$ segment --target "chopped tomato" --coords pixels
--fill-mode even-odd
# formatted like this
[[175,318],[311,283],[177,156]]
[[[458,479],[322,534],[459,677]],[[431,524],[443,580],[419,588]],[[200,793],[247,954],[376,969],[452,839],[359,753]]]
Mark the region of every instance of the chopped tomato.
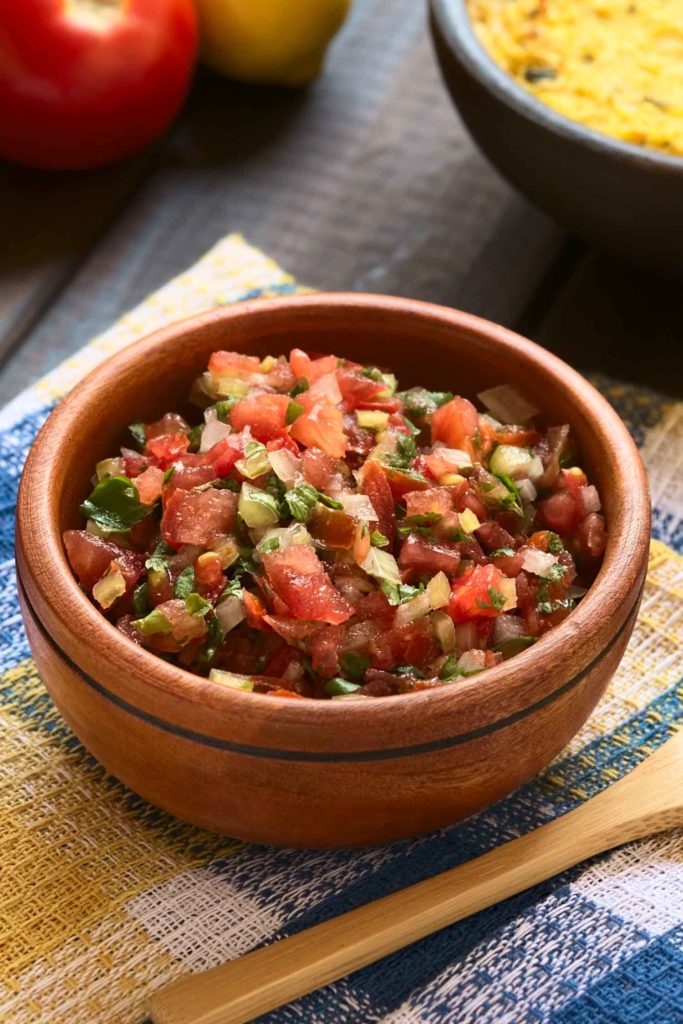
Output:
[[391,541],[394,537],[395,531],[395,514],[394,501],[391,489],[384,471],[377,461],[369,461],[364,464],[362,475],[361,491],[369,497],[378,518],[378,530]]
[[214,552],[205,552],[196,559],[194,565],[195,579],[197,584],[205,590],[211,591],[224,583],[222,564],[219,555]]
[[[363,403],[372,402],[381,392],[387,390],[384,381],[376,381],[362,375],[359,370],[345,365],[337,370],[337,378],[346,410],[355,410]],[[364,408],[369,407],[364,404]]]
[[530,448],[535,446],[539,442],[541,435],[537,430],[529,429],[519,426],[503,426],[495,429],[495,437],[498,444],[505,445]]
[[128,590],[132,589],[142,574],[145,560],[144,556],[122,548],[113,542],[105,541],[85,531],[69,530],[64,533],[64,542],[71,565],[81,583],[89,590],[108,572],[112,561],[115,561],[123,576]]
[[455,622],[465,622],[473,619],[495,617],[500,614],[503,601],[500,586],[505,578],[502,572],[491,564],[474,566],[462,576],[452,582],[452,591],[448,611]]
[[130,479],[134,479],[143,472],[149,463],[148,458],[140,453],[130,449],[122,448],[121,453],[124,465],[124,471],[126,476]]
[[569,469],[562,469],[560,472],[560,481],[559,485],[568,491],[576,500],[581,489],[587,485],[587,479],[585,473],[577,467],[573,467]]
[[406,471],[392,467],[385,467],[386,478],[389,485],[394,500],[399,501],[403,500],[406,494],[412,491],[429,489],[431,485],[430,481],[411,471]]
[[445,515],[453,511],[454,506],[451,494],[444,488],[428,488],[430,489],[412,491],[405,494],[406,512],[408,516],[432,514]]
[[342,412],[334,405],[329,402],[322,400],[315,403],[295,420],[290,429],[291,434],[302,446],[319,448],[331,456],[339,458],[344,457],[346,450],[346,436],[344,432],[344,424]]
[[242,458],[246,446],[244,436],[240,434],[235,434],[218,441],[203,457],[204,463],[213,468],[215,477],[225,477],[232,471],[237,461]]
[[479,425],[479,416],[473,404],[467,399],[460,397],[455,397],[440,407],[432,414],[431,429],[432,442],[442,441],[452,448],[464,451],[473,456],[474,452],[473,441]]
[[572,533],[577,524],[577,510],[575,500],[569,491],[565,490],[554,493],[547,498],[539,501],[537,507],[539,517],[542,523],[550,529],[560,534]]
[[286,420],[288,408],[291,400],[288,396],[265,393],[256,393],[241,399],[233,408],[230,414],[231,423],[235,431],[241,431],[249,427],[254,438],[264,443],[279,437],[286,431],[287,424]]
[[321,491],[325,491],[331,481],[337,472],[338,462],[320,448],[310,447],[301,454],[301,472],[306,481]]
[[164,498],[167,502],[176,489],[189,490],[215,480],[218,475],[212,465],[185,465],[181,462],[175,464],[175,468],[163,488]]
[[417,572],[433,574],[442,571],[450,575],[456,572],[462,557],[457,546],[445,542],[437,543],[427,541],[419,535],[411,534],[404,542],[401,548],[398,561],[400,566],[413,569]]
[[319,504],[315,509],[312,517],[308,525],[309,533],[326,547],[332,549],[348,549],[353,545],[357,527],[357,520],[343,511],[329,509]]
[[485,550],[489,552],[502,548],[514,548],[515,544],[514,539],[511,534],[494,520],[484,522],[476,531],[476,535],[478,540]]
[[267,609],[260,597],[256,594],[245,589],[244,588],[242,593],[247,623],[252,629],[265,630],[264,620]]
[[260,373],[261,362],[259,358],[235,352],[221,351],[215,351],[209,359],[208,369],[211,374],[218,377],[248,377],[253,374]]
[[337,624],[344,622],[353,615],[353,608],[333,585],[322,564],[313,550],[305,545],[294,545],[286,549],[269,553],[261,557],[269,581],[274,591],[287,606],[293,617]]
[[310,385],[326,374],[334,372],[337,368],[337,357],[332,355],[325,356],[312,360],[308,354],[299,349],[293,349],[290,353],[290,366],[297,379],[305,378]]
[[586,557],[593,559],[600,558],[604,553],[606,545],[606,534],[604,517],[598,513],[590,513],[579,525],[577,531],[577,537],[580,553]]
[[148,440],[145,449],[145,453],[152,458],[157,466],[163,470],[167,469],[181,456],[189,449],[189,438],[184,434],[178,434],[158,436]]
[[236,522],[237,495],[228,490],[187,491],[178,489],[173,494],[166,505],[161,522],[161,531],[164,541],[177,550],[182,544],[192,544],[208,547],[218,535],[230,533]]
[[183,417],[176,413],[167,413],[158,420],[145,426],[144,431],[146,441],[159,437],[170,436],[180,433],[186,433],[190,430],[189,425]]
[[135,478],[135,485],[138,489],[140,501],[144,504],[152,505],[161,495],[164,476],[164,471],[158,467],[150,466]]

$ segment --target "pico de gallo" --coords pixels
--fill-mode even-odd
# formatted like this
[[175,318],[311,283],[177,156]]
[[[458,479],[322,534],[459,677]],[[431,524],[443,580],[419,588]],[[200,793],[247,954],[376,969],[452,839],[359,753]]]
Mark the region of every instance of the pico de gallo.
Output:
[[295,348],[288,357],[258,357],[217,350],[190,392],[199,423],[171,411],[153,423],[131,423],[129,444],[96,465],[92,492],[80,506],[86,528],[64,532],[64,543],[76,577],[98,607],[133,643],[228,688],[296,699],[368,699],[450,685],[510,658],[563,621],[582,597],[598,568],[607,542],[600,497],[581,467],[567,425],[539,426],[537,410],[505,384],[479,394],[480,411],[469,398],[416,386],[401,391],[392,372],[329,355],[315,356]]

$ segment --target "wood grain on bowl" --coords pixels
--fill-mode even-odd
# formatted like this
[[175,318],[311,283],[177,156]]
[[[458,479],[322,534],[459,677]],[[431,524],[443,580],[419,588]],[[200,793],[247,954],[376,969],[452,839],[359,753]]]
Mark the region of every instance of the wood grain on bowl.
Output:
[[[649,498],[642,464],[627,430],[610,407],[584,379],[549,353],[500,327],[456,311],[407,300],[355,295],[321,295],[240,305],[170,326],[113,357],[81,383],[52,414],[29,455],[20,490],[17,518],[17,562],[23,613],[36,662],[56,705],[87,748],[128,786],[162,808],[198,824],[245,838],[286,845],[335,846],[385,841],[446,825],[500,798],[547,765],[586,720],[618,664],[632,630],[646,569],[649,534]],[[261,355],[287,351],[295,345],[393,366],[402,382],[449,387],[466,395],[505,381],[519,388],[553,422],[570,422],[583,459],[603,498],[609,533],[608,549],[596,583],[570,617],[532,648],[477,677],[430,691],[360,702],[293,701],[228,690],[167,663],[136,646],[106,621],[80,590],[67,564],[61,541],[62,530],[77,525],[79,504],[89,487],[90,466],[124,439],[126,424],[134,419],[152,420],[171,406],[183,412],[189,385],[214,349],[224,347]]]

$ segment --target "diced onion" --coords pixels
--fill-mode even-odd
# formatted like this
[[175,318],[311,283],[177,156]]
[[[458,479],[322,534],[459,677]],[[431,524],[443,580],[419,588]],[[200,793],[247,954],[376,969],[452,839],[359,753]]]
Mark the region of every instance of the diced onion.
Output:
[[518,489],[520,494],[523,499],[529,502],[535,501],[537,494],[536,488],[530,479],[525,479],[518,482]]
[[102,609],[108,609],[120,597],[126,592],[126,584],[123,575],[113,562],[108,572],[94,585],[92,590],[93,596]]
[[248,691],[253,691],[254,687],[253,679],[248,676],[232,673],[217,669],[210,669],[209,678],[211,681],[234,689]]
[[522,568],[528,572],[541,577],[546,576],[548,573],[557,562],[556,556],[533,547],[528,547],[523,551]]
[[479,642],[477,629],[475,622],[459,623],[455,627],[456,646],[458,650],[463,651],[477,647]]
[[524,424],[538,414],[538,410],[513,388],[507,385],[501,385],[478,393],[478,397],[482,403],[501,423],[510,425],[519,424]]
[[525,626],[523,620],[517,616],[511,615],[503,614],[495,618],[491,638],[493,645],[498,645],[519,637],[525,635]]
[[433,454],[438,454],[439,458],[450,465],[456,470],[472,466],[472,461],[469,455],[465,452],[458,449],[445,447],[438,443],[433,446],[432,451]]
[[367,495],[361,494],[354,494],[338,493],[337,498],[343,506],[345,512],[357,519],[362,520],[376,522],[378,521],[378,516],[370,499]]
[[116,476],[125,475],[123,458],[116,457],[102,460],[96,464],[96,472],[97,482],[108,476]]
[[216,607],[216,616],[223,631],[227,633],[237,626],[246,616],[244,605],[242,598],[235,595],[231,595],[220,601]]
[[287,487],[291,487],[294,483],[300,468],[300,459],[292,452],[286,449],[280,449],[268,452],[268,459],[274,473]]
[[464,652],[460,657],[457,663],[458,668],[467,673],[477,672],[483,670],[485,666],[485,652],[482,650],[472,649]]
[[475,513],[471,509],[467,508],[462,512],[458,514],[458,519],[460,526],[464,533],[471,534],[481,526],[481,523]]
[[431,608],[429,595],[427,591],[423,591],[410,601],[398,606],[394,619],[394,626],[399,627],[408,624],[422,617],[430,612]]
[[[206,416],[206,423],[202,431],[199,452],[202,453],[209,451],[215,444],[227,437],[232,433],[230,425],[222,422],[215,415],[215,410],[207,410]],[[209,416],[209,411],[214,414]]]
[[314,541],[304,524],[296,522],[285,528],[279,527],[267,529],[257,542],[257,551],[262,554],[264,549],[268,551],[269,542],[276,539],[279,545],[272,550],[284,550],[293,545],[302,545],[314,546]]
[[444,654],[449,654],[456,649],[456,636],[454,623],[450,616],[444,611],[435,611],[432,617],[434,628],[434,632],[441,649]]
[[582,515],[585,516],[591,513],[598,512],[601,508],[601,501],[597,489],[594,485],[588,485],[580,488],[578,492],[577,499]]
[[369,575],[379,579],[384,579],[397,584],[401,582],[397,561],[391,554],[376,547],[371,547],[366,557],[361,564],[361,568]]
[[309,389],[307,396],[311,399],[328,401],[334,405],[338,405],[343,399],[335,371],[321,376]]
[[431,608],[438,609],[446,606],[449,602],[451,594],[451,588],[447,577],[445,573],[441,571],[431,578],[427,586],[427,591]]
[[542,460],[539,455],[534,455],[529,466],[528,475],[529,479],[534,482],[542,476],[544,472],[544,468]]

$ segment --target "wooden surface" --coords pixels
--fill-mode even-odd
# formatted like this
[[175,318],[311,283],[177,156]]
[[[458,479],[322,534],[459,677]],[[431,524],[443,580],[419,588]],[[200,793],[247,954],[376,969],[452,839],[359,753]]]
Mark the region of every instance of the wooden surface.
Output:
[[0,166],[0,221],[4,230],[0,259],[0,402],[6,401],[155,288],[196,259],[222,235],[235,229],[276,257],[301,280],[319,288],[381,291],[442,302],[521,327],[577,365],[608,370],[670,390],[683,391],[683,304],[675,300],[680,288],[589,254],[512,191],[474,149],[441,85],[426,28],[425,6],[412,0],[356,0],[353,14],[331,51],[326,75],[307,91],[293,92],[243,87],[201,72],[186,111],[170,135],[153,151],[122,165],[83,175],[51,175]]
[[569,814],[469,862],[236,959],[227,964],[181,980],[154,994],[150,1002],[153,1024],[242,1024],[330,983],[436,931],[537,884],[598,853],[649,834],[683,824],[683,732],[679,733],[622,780]]

